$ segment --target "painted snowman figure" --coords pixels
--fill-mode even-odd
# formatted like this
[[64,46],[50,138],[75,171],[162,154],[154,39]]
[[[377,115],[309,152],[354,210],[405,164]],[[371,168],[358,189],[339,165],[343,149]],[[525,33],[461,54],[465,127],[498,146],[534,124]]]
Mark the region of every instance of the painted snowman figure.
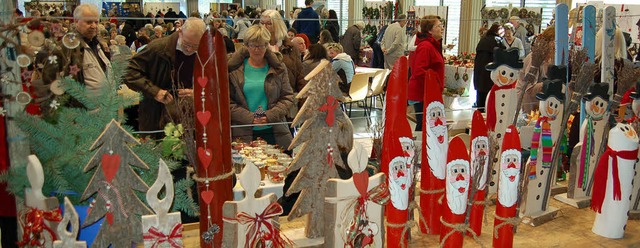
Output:
[[622,238],[626,227],[632,191],[633,170],[638,152],[638,136],[634,129],[628,124],[616,123],[612,117],[611,124],[612,128],[609,132],[609,137],[606,150],[600,158],[597,168],[594,174],[594,182],[592,196],[591,208],[596,211],[596,215],[592,230],[594,233],[607,238]]
[[[630,210],[630,218],[635,219],[640,218],[640,162],[636,162],[635,167],[634,166],[635,172],[633,182],[632,196]],[[633,100],[631,105],[635,117],[630,123],[634,128],[637,133],[640,128],[640,110],[640,82],[635,84],[635,88],[636,90],[629,95]],[[640,158],[640,154],[639,152],[638,158]]]
[[[488,130],[492,132],[497,144],[502,144],[504,133],[508,126],[513,120],[516,113],[516,101],[517,93],[515,87],[519,78],[520,71],[524,65],[519,59],[518,48],[502,49],[496,48],[494,51],[494,61],[486,66],[486,69],[491,71],[491,78],[494,84],[487,97],[486,108],[486,122]],[[490,182],[489,189],[490,193],[495,193],[497,186],[497,178],[494,182]],[[493,173],[499,173],[499,163],[492,162]],[[498,158],[500,154],[493,154],[493,158]]]
[[547,178],[552,176],[550,170],[553,159],[552,154],[556,144],[554,144],[561,132],[560,128],[563,114],[565,96],[563,86],[566,80],[566,66],[561,66],[551,65],[548,69],[547,79],[543,81],[543,90],[535,96],[540,101],[539,108],[541,116],[536,124],[532,140],[531,155],[527,163],[530,164],[530,170],[528,175],[530,179],[527,188],[528,192],[525,201],[525,208],[523,212],[523,216],[532,216],[538,214],[543,213],[547,206],[543,206],[544,200],[549,197],[551,185],[547,185]]
[[580,147],[578,161],[576,165],[575,171],[570,178],[572,187],[569,190],[569,197],[574,198],[588,197],[591,195],[589,185],[592,179],[592,176],[598,160],[598,152],[603,141],[604,127],[609,116],[608,109],[608,101],[609,97],[608,92],[608,84],[602,83],[596,83],[591,86],[589,92],[583,97],[585,109],[584,114],[586,115],[580,130]]

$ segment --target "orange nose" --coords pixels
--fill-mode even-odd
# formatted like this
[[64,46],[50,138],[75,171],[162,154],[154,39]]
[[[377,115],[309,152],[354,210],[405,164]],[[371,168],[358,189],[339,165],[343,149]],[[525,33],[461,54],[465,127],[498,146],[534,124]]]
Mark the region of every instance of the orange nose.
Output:
[[553,115],[555,111],[554,112],[553,108],[549,107],[547,107],[547,114],[549,115]]
[[498,78],[500,82],[504,85],[506,85],[508,82],[508,78],[503,76],[500,74],[498,74]]
[[600,111],[600,107],[596,106],[598,105],[593,104],[592,107],[594,113],[599,113]]

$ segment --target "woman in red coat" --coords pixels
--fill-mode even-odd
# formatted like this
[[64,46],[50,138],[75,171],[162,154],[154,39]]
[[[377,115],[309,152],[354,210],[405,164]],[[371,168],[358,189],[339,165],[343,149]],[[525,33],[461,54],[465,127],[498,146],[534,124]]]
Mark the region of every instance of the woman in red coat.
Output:
[[444,61],[442,53],[442,40],[444,27],[440,20],[440,17],[433,15],[429,15],[422,18],[420,22],[420,31],[417,35],[416,42],[417,47],[411,63],[412,74],[409,81],[408,92],[408,96],[409,104],[413,104],[416,114],[416,126],[415,131],[422,131],[422,114],[424,107],[424,94],[425,80],[427,73],[431,74],[432,81],[426,82],[428,87],[437,87],[442,91],[444,88]]

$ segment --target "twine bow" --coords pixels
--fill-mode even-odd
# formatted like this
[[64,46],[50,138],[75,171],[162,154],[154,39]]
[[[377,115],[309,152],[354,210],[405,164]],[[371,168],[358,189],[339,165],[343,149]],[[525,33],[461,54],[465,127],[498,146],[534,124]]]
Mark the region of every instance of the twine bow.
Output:
[[447,239],[456,232],[460,232],[463,233],[467,231],[471,234],[474,241],[482,247],[484,247],[484,243],[483,245],[478,238],[478,235],[470,228],[468,224],[464,223],[450,223],[446,222],[442,216],[440,218],[440,222],[445,226],[450,228],[453,230],[449,231],[444,237],[443,236],[440,242],[440,247],[444,247],[444,245]]
[[[276,201],[267,206],[262,213],[258,214],[256,213],[254,217],[245,212],[241,212],[236,215],[236,218],[222,218],[226,221],[231,223],[248,224],[247,230],[245,236],[246,240],[244,248],[255,247],[258,242],[263,241],[271,240],[273,247],[284,247],[288,244],[291,244],[291,241],[281,235],[279,228],[273,225],[270,221],[271,219],[280,215],[283,213],[283,209]],[[259,235],[263,226],[269,231],[263,235]]]
[[145,241],[152,241],[153,243],[150,248],[155,248],[159,247],[163,243],[168,243],[171,248],[179,248],[183,246],[177,242],[176,239],[181,239],[182,235],[183,227],[181,223],[176,223],[170,231],[168,235],[162,232],[155,227],[150,227],[147,233],[145,233],[143,237]]
[[503,226],[510,225],[514,227],[518,225],[521,221],[521,218],[515,217],[508,217],[504,218],[495,214],[494,215],[495,219],[502,221],[500,224],[494,226],[494,236],[497,240],[499,237],[499,229],[503,227]]
[[57,239],[55,232],[43,221],[61,222],[62,216],[59,208],[53,209],[55,210],[46,211],[35,208],[29,208],[25,213],[21,215],[20,222],[23,232],[22,240],[17,243],[19,247],[28,246],[37,246],[44,247],[44,241],[43,231],[47,231],[51,236],[53,241]]

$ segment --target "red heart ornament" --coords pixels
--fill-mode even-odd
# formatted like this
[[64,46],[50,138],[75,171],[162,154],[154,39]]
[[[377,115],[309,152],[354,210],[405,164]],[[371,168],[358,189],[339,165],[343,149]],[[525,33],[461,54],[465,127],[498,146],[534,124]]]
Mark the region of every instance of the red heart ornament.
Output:
[[204,126],[206,126],[209,122],[211,116],[211,112],[209,111],[201,111],[203,112],[198,111],[196,114],[198,121]]
[[365,246],[373,243],[373,240],[371,236],[365,236],[362,241],[362,247],[367,247]]
[[208,168],[210,165],[212,158],[212,151],[209,149],[205,149],[201,147],[199,147],[198,150],[198,156],[203,167],[203,168],[208,169]]
[[116,154],[104,154],[102,157],[102,165],[101,167],[106,180],[110,183],[115,176],[120,166],[120,162],[121,158],[120,155]]
[[113,214],[109,212],[107,213],[106,214],[106,218],[109,225],[112,225],[113,223]]
[[367,190],[369,181],[369,175],[367,171],[362,171],[364,172],[357,173],[353,173],[353,178],[354,184],[361,196],[365,196],[367,194]]
[[206,77],[200,77],[196,79],[198,80],[197,81],[199,85],[203,88],[205,88],[205,86],[206,86],[208,82],[208,78]]
[[202,191],[201,194],[202,199],[207,205],[211,205],[210,204],[214,196],[214,192],[210,190],[206,190],[208,191]]

